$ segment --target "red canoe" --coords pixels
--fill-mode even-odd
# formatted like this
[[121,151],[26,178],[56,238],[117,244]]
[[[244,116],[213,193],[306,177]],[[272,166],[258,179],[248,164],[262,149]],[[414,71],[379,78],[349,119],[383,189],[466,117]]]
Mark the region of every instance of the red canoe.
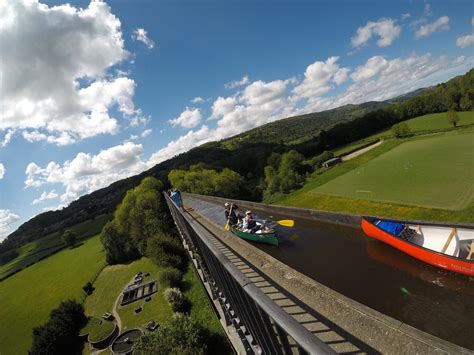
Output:
[[474,230],[467,228],[453,228],[445,226],[408,224],[374,218],[364,217],[361,222],[362,230],[369,236],[386,243],[420,260],[435,266],[455,272],[471,276],[474,276]]

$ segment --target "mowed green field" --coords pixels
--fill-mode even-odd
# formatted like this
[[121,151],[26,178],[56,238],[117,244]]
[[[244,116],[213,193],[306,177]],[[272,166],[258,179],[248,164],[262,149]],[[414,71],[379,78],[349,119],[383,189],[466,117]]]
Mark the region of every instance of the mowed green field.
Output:
[[312,190],[313,193],[323,194],[356,199],[363,199],[408,205],[454,210],[459,210],[467,207],[472,199],[474,191],[474,137],[473,133],[461,134],[440,135],[435,137],[409,140],[372,160]]
[[[412,133],[417,134],[428,131],[445,130],[450,130],[454,127],[447,121],[447,112],[430,114],[413,118],[403,122],[408,125]],[[383,137],[393,137],[393,130],[390,128],[363,139],[333,150],[333,152],[336,156],[343,155],[358,148],[363,146],[369,142],[374,142]],[[474,112],[458,112],[457,114],[460,120],[458,123],[458,127],[462,127],[472,125],[474,124]]]
[[0,283],[0,351],[1,355],[18,354],[26,354],[31,345],[32,339],[32,328],[37,326],[47,321],[50,311],[58,306],[61,301],[69,298],[81,301],[84,294],[82,288],[94,275],[104,261],[103,249],[98,236],[86,240],[82,245],[72,249],[66,249],[25,269]]

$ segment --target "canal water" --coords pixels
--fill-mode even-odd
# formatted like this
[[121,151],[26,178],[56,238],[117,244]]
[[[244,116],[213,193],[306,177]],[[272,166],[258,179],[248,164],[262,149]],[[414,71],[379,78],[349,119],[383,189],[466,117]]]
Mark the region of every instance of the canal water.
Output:
[[[438,337],[470,349],[474,349],[474,278],[439,269],[417,260],[385,244],[365,236],[361,229],[314,221],[291,218],[295,220],[294,228],[276,227],[280,243],[278,247],[255,243],[253,245],[296,270],[346,296],[405,323]],[[222,226],[226,223],[223,206],[194,198],[186,197],[185,205],[190,206],[212,221]],[[289,218],[278,214],[270,216],[266,213],[254,210],[258,218],[276,220]]]

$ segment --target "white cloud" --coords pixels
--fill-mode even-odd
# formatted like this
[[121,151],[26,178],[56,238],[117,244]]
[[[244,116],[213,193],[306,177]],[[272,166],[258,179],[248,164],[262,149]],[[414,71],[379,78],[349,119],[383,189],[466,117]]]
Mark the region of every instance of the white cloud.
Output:
[[27,131],[27,137],[34,130],[37,138],[55,144],[64,145],[82,139],[102,134],[115,134],[119,128],[118,119],[110,114],[110,110],[116,108],[123,116],[132,117],[139,113],[133,102],[135,83],[132,79],[119,75],[114,78],[108,72],[111,67],[125,60],[129,55],[124,46],[120,21],[111,12],[110,8],[105,2],[92,1],[86,9],[78,9],[68,4],[59,6],[49,7],[34,0],[0,1],[0,50],[2,57],[0,64],[0,77],[2,77],[2,95],[0,95],[0,130],[14,130]]
[[[474,33],[471,33],[471,34],[463,36],[458,37],[456,41],[456,45],[461,48],[465,48],[470,46],[474,44]],[[474,17],[472,17],[471,20],[471,25],[474,26]]]
[[11,212],[10,210],[0,209],[0,242],[4,240],[12,231],[10,226],[17,221],[20,217],[17,215]]
[[456,43],[457,46],[461,48],[465,48],[473,45],[474,43],[474,32],[473,34],[462,36],[457,38]]
[[141,28],[138,28],[133,31],[132,38],[134,41],[138,41],[142,42],[146,45],[148,49],[150,49],[154,48],[155,44],[153,40],[152,40],[147,36],[147,32],[145,29]]
[[405,20],[411,17],[411,14],[409,13],[404,13],[401,15],[401,19],[404,20]]
[[141,137],[144,138],[148,136],[152,133],[153,130],[151,129],[147,129],[145,130],[141,133]]
[[5,133],[3,141],[0,144],[2,147],[6,147],[10,142],[13,136],[16,132],[16,130],[12,129],[10,129]]
[[186,109],[176,118],[169,120],[168,122],[174,127],[178,125],[184,128],[193,128],[195,127],[201,122],[202,116],[199,109],[186,107]]
[[342,83],[348,79],[349,68],[340,68],[337,62],[340,57],[334,56],[327,59],[325,62],[317,61],[307,67],[304,76],[305,77],[302,83],[298,85],[293,89],[293,93],[300,97],[308,97],[320,96],[331,90],[331,82],[338,85]]
[[474,65],[474,57],[467,58],[463,57],[459,57],[455,59],[450,59],[445,56],[435,57],[430,54],[426,54],[421,56],[412,55],[405,58],[396,58],[391,60],[378,56],[370,58],[365,64],[357,68],[353,74],[354,83],[342,94],[335,98],[330,106],[335,107],[350,103],[356,104],[368,101],[379,101],[389,99],[422,87],[430,86],[436,84],[464,71],[466,71]]
[[39,198],[33,200],[31,204],[34,205],[38,204],[44,201],[49,200],[55,199],[59,196],[55,191],[55,190],[48,191],[50,192],[43,191]]
[[43,168],[32,162],[27,166],[26,171],[25,188],[38,187],[50,184],[61,184],[65,187],[65,191],[60,197],[62,202],[70,201],[82,195],[106,186],[115,181],[139,173],[147,167],[140,157],[143,152],[143,148],[141,144],[135,144],[127,141],[126,143],[101,151],[96,155],[92,155],[88,153],[78,153],[74,159],[66,161],[61,165],[55,162],[51,162]]
[[288,82],[281,80],[277,80],[267,83],[259,80],[252,83],[245,88],[241,97],[244,102],[251,105],[261,105],[281,98],[285,92],[286,87]]
[[5,174],[6,170],[3,164],[1,162],[0,164],[0,179],[4,179],[3,178]]
[[447,16],[442,16],[432,23],[424,25],[423,25],[417,30],[415,34],[416,38],[419,38],[426,37],[437,31],[445,30],[449,30],[449,17]]
[[370,21],[364,26],[357,29],[356,35],[351,38],[351,43],[352,47],[357,48],[367,43],[372,37],[376,35],[380,37],[376,44],[380,47],[385,47],[391,45],[394,40],[400,36],[401,30],[401,26],[397,25],[395,20],[389,18],[385,19],[381,18],[376,22]]
[[204,101],[204,99],[203,98],[198,96],[198,97],[193,98],[191,101],[192,103],[196,104],[203,103]]
[[351,78],[356,82],[362,80],[366,80],[378,74],[383,70],[387,68],[389,64],[385,58],[381,56],[374,56],[369,59],[364,65],[357,67],[353,73],[351,74]]
[[25,130],[21,133],[25,140],[32,142],[45,141],[49,143],[55,144],[59,146],[63,146],[75,143],[76,140],[67,132],[62,132],[56,136],[52,135],[48,135],[41,133],[37,130],[29,131]]
[[233,111],[237,103],[237,98],[235,97],[229,97],[225,98],[219,96],[214,102],[212,106],[212,113],[210,117],[210,119],[216,119],[225,115]]
[[241,80],[226,83],[224,86],[227,89],[232,89],[243,86],[249,83],[249,79],[248,75],[244,75]]

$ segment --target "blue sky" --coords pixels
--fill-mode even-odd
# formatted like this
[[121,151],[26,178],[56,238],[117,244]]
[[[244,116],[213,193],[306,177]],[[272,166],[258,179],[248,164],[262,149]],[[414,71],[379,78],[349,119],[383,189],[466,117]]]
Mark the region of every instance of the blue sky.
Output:
[[8,0],[0,4],[0,73],[3,77],[0,98],[0,240],[26,220],[43,211],[62,207],[84,194],[149,168],[155,164],[207,141],[221,139],[287,116],[333,108],[344,104],[386,99],[420,87],[432,85],[463,73],[474,66],[473,10],[471,1],[199,1],[112,1],[106,2],[73,1],[68,6],[59,1]]

